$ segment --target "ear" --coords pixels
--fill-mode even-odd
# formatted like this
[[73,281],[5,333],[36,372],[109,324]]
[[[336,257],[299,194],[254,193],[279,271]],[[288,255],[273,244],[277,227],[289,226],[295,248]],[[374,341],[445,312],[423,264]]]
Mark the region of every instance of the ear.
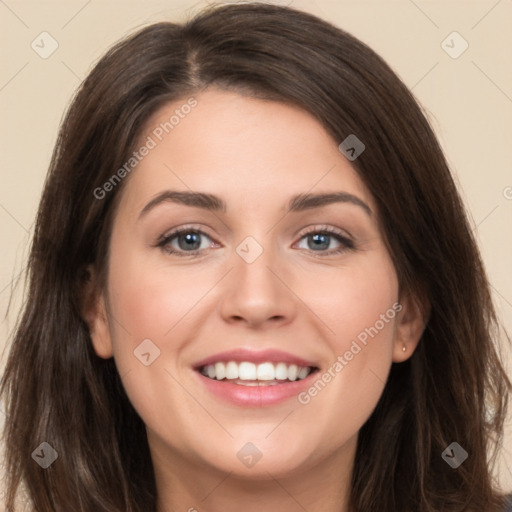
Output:
[[104,293],[100,290],[97,273],[94,266],[90,265],[86,268],[82,286],[81,312],[83,320],[87,323],[94,350],[98,356],[107,359],[113,357],[113,351]]
[[420,340],[426,325],[430,308],[428,304],[424,304],[420,303],[419,298],[410,293],[403,293],[400,302],[401,308],[397,315],[395,327],[395,336],[393,350],[393,362],[403,362],[410,358],[414,352]]

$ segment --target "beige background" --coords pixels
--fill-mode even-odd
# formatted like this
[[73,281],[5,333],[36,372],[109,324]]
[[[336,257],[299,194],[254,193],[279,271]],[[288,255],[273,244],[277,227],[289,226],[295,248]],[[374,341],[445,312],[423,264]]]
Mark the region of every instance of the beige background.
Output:
[[[512,0],[450,1],[403,0],[387,1],[313,1],[297,0],[277,3],[290,4],[318,15],[353,33],[381,54],[413,91],[426,110],[445,150],[471,215],[491,281],[498,310],[508,331],[512,333],[512,142]],[[61,117],[74,91],[95,62],[112,43],[144,24],[163,20],[182,21],[211,1],[105,1],[101,0],[45,1],[0,0],[1,67],[0,74],[0,135],[2,142],[0,174],[0,312],[3,321],[0,332],[0,350],[4,348],[22,298],[20,291],[14,296],[9,314],[5,317],[13,281],[23,267],[39,198]],[[509,420],[509,432],[500,461],[499,477],[504,488],[512,491],[512,428]],[[44,60],[30,47],[45,30],[58,42],[57,51]],[[459,53],[465,42],[453,35],[441,44],[455,30],[470,46],[457,58],[451,58],[444,49]],[[0,424],[4,416],[0,409]]]

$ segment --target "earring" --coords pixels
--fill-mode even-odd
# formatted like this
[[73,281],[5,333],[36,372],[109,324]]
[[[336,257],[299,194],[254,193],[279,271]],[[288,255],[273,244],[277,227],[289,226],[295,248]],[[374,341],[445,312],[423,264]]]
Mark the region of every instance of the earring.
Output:
[[405,344],[403,344],[402,349],[403,352],[406,352],[407,350],[407,348]]

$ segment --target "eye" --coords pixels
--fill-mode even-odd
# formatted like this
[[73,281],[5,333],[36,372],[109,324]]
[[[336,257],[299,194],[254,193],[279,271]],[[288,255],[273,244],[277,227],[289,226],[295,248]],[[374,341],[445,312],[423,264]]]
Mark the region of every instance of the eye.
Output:
[[316,228],[305,233],[301,238],[298,247],[300,249],[310,250],[314,252],[322,253],[322,255],[328,255],[340,253],[346,250],[354,249],[354,243],[345,235],[334,228],[326,227]]
[[[300,238],[297,248],[314,252],[321,256],[337,254],[355,248],[353,241],[342,232],[328,226],[323,226],[311,229],[303,234]],[[199,229],[188,227],[185,227],[176,229],[170,233],[163,236],[156,245],[167,253],[182,256],[196,255],[205,249],[215,246],[216,244],[208,235]]]
[[[177,229],[166,235],[156,244],[168,253],[175,254],[181,256],[192,254],[195,254],[202,250],[212,246],[213,242],[210,237],[200,230],[187,227]],[[208,239],[212,243],[206,243]]]

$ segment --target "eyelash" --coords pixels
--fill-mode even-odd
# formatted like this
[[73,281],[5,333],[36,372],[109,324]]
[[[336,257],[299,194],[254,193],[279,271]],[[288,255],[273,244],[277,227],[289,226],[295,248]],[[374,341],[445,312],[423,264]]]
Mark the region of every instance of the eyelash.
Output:
[[[336,229],[328,226],[317,226],[301,234],[299,241],[305,238],[309,235],[317,234],[330,236],[335,238],[341,245],[337,248],[324,251],[318,251],[308,250],[316,257],[330,256],[344,252],[348,250],[355,250],[355,246],[352,240]],[[156,246],[161,248],[166,253],[182,257],[198,255],[203,249],[197,249],[189,251],[176,250],[169,245],[172,240],[178,237],[182,234],[188,233],[192,233],[205,236],[211,239],[209,235],[198,229],[191,226],[178,228],[168,234],[161,237],[157,243]]]

